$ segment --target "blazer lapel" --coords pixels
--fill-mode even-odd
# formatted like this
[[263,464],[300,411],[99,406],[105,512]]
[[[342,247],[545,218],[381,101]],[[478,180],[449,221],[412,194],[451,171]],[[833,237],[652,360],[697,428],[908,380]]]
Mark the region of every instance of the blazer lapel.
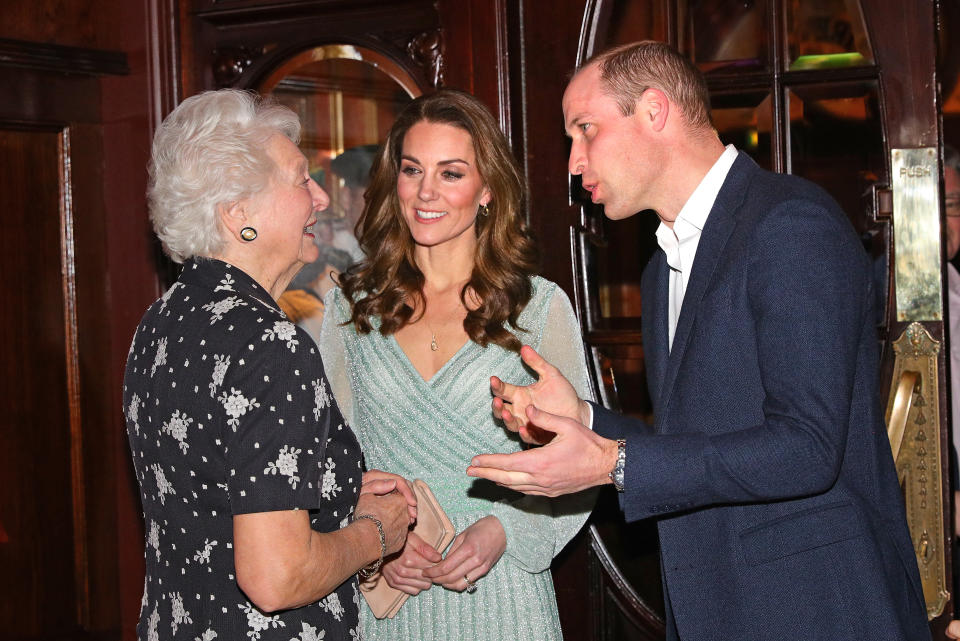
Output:
[[669,355],[668,340],[669,271],[663,251],[658,249],[643,275],[642,299],[644,307],[641,315],[642,333],[644,337],[644,354],[649,392],[656,412]]
[[[691,332],[702,298],[714,276],[715,270],[727,242],[737,223],[735,215],[743,200],[750,171],[757,165],[741,151],[727,176],[708,217],[699,242],[690,279],[684,297],[672,346],[667,360],[662,382],[659,386],[659,400],[656,404],[658,425],[665,416],[680,364],[683,360]],[[665,304],[659,315],[667,319],[667,308]],[[666,323],[664,319],[663,337],[667,336]]]

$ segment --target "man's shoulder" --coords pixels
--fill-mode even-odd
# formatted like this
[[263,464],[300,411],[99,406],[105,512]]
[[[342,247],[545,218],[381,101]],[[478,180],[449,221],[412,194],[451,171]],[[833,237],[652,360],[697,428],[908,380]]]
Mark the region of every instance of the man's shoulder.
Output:
[[750,197],[746,203],[755,202],[758,196],[769,202],[803,199],[828,201],[836,206],[834,199],[820,186],[800,176],[776,172],[760,167],[747,155],[742,152],[731,168],[728,178],[728,183],[741,183]]
[[779,217],[783,215],[813,215],[839,223],[849,224],[848,218],[836,200],[820,186],[800,176],[778,173],[760,167],[748,157],[743,163],[745,154],[741,154],[731,171],[718,199],[742,221],[758,222],[769,217]]

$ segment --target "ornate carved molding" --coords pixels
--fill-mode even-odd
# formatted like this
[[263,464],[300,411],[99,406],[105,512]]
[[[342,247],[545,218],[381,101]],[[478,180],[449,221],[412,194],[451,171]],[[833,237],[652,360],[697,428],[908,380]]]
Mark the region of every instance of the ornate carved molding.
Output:
[[441,29],[437,29],[420,33],[409,40],[406,46],[407,53],[411,60],[423,68],[428,79],[434,88],[441,88],[444,83],[444,44],[443,33]]
[[214,79],[218,87],[227,87],[233,85],[250,65],[263,53],[263,49],[253,49],[242,46],[222,47],[213,50],[212,69]]
[[0,38],[0,66],[16,67],[67,74],[88,75],[128,75],[130,71],[125,53],[117,51],[110,51],[46,44],[27,41]]

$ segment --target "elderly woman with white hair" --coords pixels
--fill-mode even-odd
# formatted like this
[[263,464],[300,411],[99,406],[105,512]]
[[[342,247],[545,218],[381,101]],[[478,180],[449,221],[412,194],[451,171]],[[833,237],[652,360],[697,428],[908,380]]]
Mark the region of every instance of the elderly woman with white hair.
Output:
[[167,255],[185,265],[179,279],[146,313],[131,344],[124,381],[124,404],[128,435],[142,499],[146,531],[146,579],[138,629],[139,640],[357,640],[358,598],[356,574],[376,571],[384,556],[401,549],[415,514],[415,499],[404,479],[378,471],[362,474],[360,445],[335,404],[313,341],[286,319],[275,301],[299,269],[318,256],[311,229],[329,198],[310,177],[306,159],[296,146],[301,126],[293,111],[242,91],[222,90],[188,98],[163,121],[154,139],[149,188],[150,216]]

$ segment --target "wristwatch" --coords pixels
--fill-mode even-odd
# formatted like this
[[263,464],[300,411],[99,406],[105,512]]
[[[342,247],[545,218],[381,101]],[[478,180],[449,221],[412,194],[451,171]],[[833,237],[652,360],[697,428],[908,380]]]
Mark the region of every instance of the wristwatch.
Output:
[[617,440],[618,451],[617,458],[614,468],[610,471],[608,475],[612,482],[617,492],[624,492],[625,454],[625,447],[626,443],[624,439]]

